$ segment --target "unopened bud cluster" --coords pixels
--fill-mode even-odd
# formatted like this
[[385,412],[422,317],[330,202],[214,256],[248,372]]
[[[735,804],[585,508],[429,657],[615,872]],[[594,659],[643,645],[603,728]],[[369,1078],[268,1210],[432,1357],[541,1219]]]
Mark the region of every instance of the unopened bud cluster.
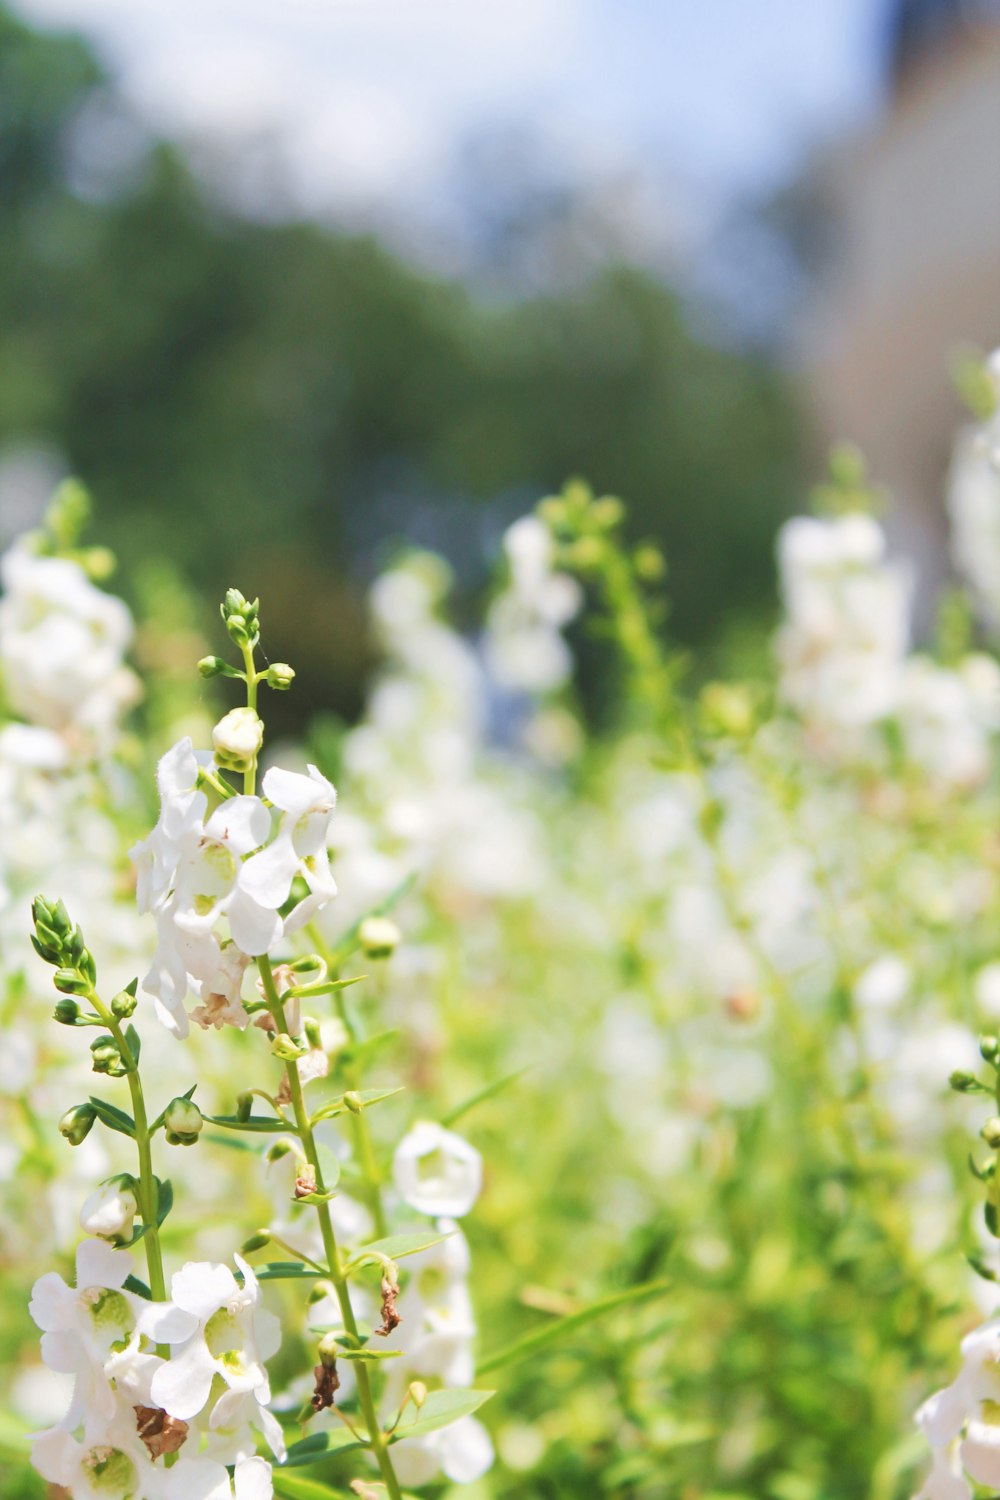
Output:
[[259,600],[248,601],[239,590],[230,587],[220,607],[222,619],[231,638],[242,648],[253,648],[259,640]]
[[32,903],[32,915],[35,929],[31,939],[33,946],[42,959],[55,968],[54,981],[56,988],[65,995],[88,995],[96,983],[96,965],[78,925],[72,922],[62,902],[49,903],[39,895]]

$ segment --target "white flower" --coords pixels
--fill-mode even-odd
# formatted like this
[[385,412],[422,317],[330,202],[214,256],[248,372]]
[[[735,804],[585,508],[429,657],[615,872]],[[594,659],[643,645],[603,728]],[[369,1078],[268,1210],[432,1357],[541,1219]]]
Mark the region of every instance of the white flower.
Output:
[[895,708],[899,690],[899,674],[907,644],[910,585],[904,570],[884,560],[885,542],[881,527],[867,514],[853,513],[830,519],[795,517],[780,530],[778,552],[786,619],[776,639],[785,699],[812,725],[826,733],[858,730],[888,716]]
[[119,1179],[115,1179],[99,1188],[87,1198],[80,1212],[80,1225],[85,1233],[105,1239],[114,1244],[129,1239],[132,1233],[134,1218],[139,1208],[133,1186]]
[[[243,1277],[242,1287],[224,1264],[190,1262],[171,1278],[172,1302],[188,1315],[195,1328],[181,1339],[167,1338],[180,1346],[152,1378],[153,1401],[177,1418],[187,1420],[197,1415],[208,1401],[214,1379],[219,1376],[227,1388],[215,1404],[209,1423],[212,1428],[226,1427],[244,1406],[244,1397],[250,1395],[261,1408],[270,1400],[270,1388],[264,1361],[276,1352],[280,1344],[279,1320],[262,1307],[258,1283],[249,1265],[238,1255],[233,1258]],[[270,1414],[261,1413],[261,1424],[267,1423]]]
[[560,631],[577,615],[584,596],[579,584],[571,576],[553,571],[553,540],[546,526],[535,516],[525,516],[513,524],[504,535],[504,547],[510,568],[510,586],[493,601],[487,616],[486,656],[493,675],[501,685],[530,693],[543,693],[559,687],[572,673],[572,657]]
[[171,1468],[153,1462],[137,1433],[134,1415],[130,1408],[121,1412],[102,1442],[79,1442],[65,1430],[56,1429],[38,1436],[33,1442],[32,1463],[45,1480],[65,1488],[74,1500],[235,1500],[269,1500],[273,1495],[270,1465],[256,1456],[237,1463],[232,1483],[225,1467],[220,1462],[202,1457],[188,1458],[183,1452]]
[[252,767],[263,743],[264,726],[255,709],[245,706],[231,709],[212,730],[212,737],[216,760],[222,768],[244,772]]
[[479,1152],[458,1135],[433,1122],[422,1121],[417,1123],[399,1144],[394,1157],[393,1168],[396,1187],[407,1204],[419,1212],[435,1217],[458,1218],[469,1212],[479,1195],[482,1178],[482,1160]]
[[945,1447],[932,1450],[932,1464],[931,1469],[914,1500],[971,1500],[972,1494],[971,1488],[962,1474],[957,1444],[953,1443]]
[[493,1464],[494,1452],[490,1437],[483,1425],[472,1416],[465,1416],[446,1427],[422,1437],[402,1440],[393,1446],[393,1458],[398,1478],[406,1486],[419,1486],[429,1482],[441,1471],[452,1483],[470,1483],[482,1477]]
[[150,1303],[123,1288],[133,1266],[132,1257],[95,1238],[82,1242],[76,1254],[76,1289],[70,1288],[56,1272],[45,1273],[34,1285],[29,1311],[43,1333],[41,1344],[43,1362],[51,1369],[76,1376],[73,1398],[63,1425],[69,1430],[84,1420],[89,1434],[114,1417],[117,1405],[108,1374],[108,1364],[113,1364],[116,1381],[125,1378],[129,1364],[148,1357],[140,1353],[140,1336],[145,1335],[155,1343],[189,1336],[196,1324],[190,1315],[169,1304]]
[[122,662],[132,636],[132,619],[124,603],[94,587],[78,564],[67,559],[36,556],[21,543],[10,549],[0,562],[0,572],[5,592],[0,604],[0,674],[11,710],[32,724],[83,740],[100,754],[111,746],[121,712],[137,698],[138,681]]
[[285,921],[284,930],[290,932],[303,925],[337,893],[330,866],[327,843],[330,820],[336,805],[336,790],[314,765],[310,765],[307,776],[273,767],[265,773],[262,784],[264,794],[282,814],[277,833],[268,847],[248,860],[243,871],[243,889],[264,908],[276,910],[288,900],[295,875],[302,875],[311,893],[302,900]]

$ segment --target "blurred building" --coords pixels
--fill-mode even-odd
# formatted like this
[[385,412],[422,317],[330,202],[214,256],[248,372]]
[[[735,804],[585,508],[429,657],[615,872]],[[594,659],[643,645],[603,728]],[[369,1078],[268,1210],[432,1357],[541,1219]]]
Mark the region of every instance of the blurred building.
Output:
[[829,256],[810,326],[808,358],[817,425],[822,438],[849,437],[867,452],[874,475],[894,490],[906,543],[926,577],[939,577],[946,565],[943,492],[950,445],[960,410],[950,384],[949,364],[963,342],[988,351],[1000,343],[1000,0],[895,0],[889,21],[887,104],[879,122],[828,160],[816,185],[829,217]]

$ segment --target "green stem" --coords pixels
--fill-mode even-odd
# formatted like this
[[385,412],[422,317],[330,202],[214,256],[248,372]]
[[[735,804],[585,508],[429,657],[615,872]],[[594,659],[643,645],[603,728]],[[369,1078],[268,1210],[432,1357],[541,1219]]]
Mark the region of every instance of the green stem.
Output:
[[[355,1368],[356,1385],[370,1444],[391,1500],[402,1500],[402,1494],[382,1428],[377,1415],[369,1374],[364,1362],[358,1361]],[[349,1294],[348,1281],[338,1247],[328,1204],[322,1203],[316,1206],[329,1277],[334,1285],[345,1329],[354,1340],[358,1340],[358,1329]],[[296,1060],[288,1060],[285,1065],[291,1102],[304,1152],[315,1172],[316,1188],[320,1194],[326,1191],[320,1159],[302,1089]],[[269,958],[263,954],[257,961],[269,1011],[279,1032],[285,1029],[284,1013],[275,983]]]
[[116,1016],[93,990],[87,998],[116,1041],[127,1070],[126,1075],[131,1097],[139,1162],[138,1200],[145,1231],[143,1237],[151,1291],[154,1301],[165,1301],[167,1296],[158,1223],[159,1195],[152,1164],[151,1136],[137,1061]]

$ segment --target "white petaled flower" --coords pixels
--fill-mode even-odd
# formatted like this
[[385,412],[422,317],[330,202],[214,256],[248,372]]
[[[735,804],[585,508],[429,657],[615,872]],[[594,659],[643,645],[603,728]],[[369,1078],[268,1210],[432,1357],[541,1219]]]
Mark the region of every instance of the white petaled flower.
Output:
[[73,1397],[62,1426],[69,1430],[84,1422],[90,1434],[113,1418],[118,1407],[107,1368],[113,1366],[116,1384],[126,1379],[130,1363],[150,1358],[141,1352],[140,1339],[144,1335],[155,1343],[188,1337],[197,1325],[193,1317],[172,1305],[148,1302],[125,1289],[124,1284],[133,1267],[132,1256],[95,1238],[82,1242],[76,1254],[76,1289],[72,1288],[55,1272],[46,1273],[34,1284],[29,1311],[42,1332],[41,1349],[43,1362],[51,1369],[76,1376]]
[[262,785],[263,793],[281,814],[277,831],[269,846],[247,860],[243,873],[243,888],[264,908],[276,910],[288,900],[295,877],[302,876],[310,892],[285,919],[284,929],[286,933],[296,930],[312,918],[337,892],[329,862],[328,841],[329,824],[336,806],[337,791],[313,764],[306,775],[272,767],[264,775]]
[[116,1179],[103,1185],[87,1198],[80,1212],[80,1225],[85,1233],[108,1240],[112,1243],[119,1243],[130,1238],[138,1205],[133,1184]]
[[971,1487],[963,1475],[956,1442],[933,1450],[931,1468],[914,1500],[973,1500]]
[[222,1463],[201,1457],[189,1458],[182,1452],[171,1468],[152,1460],[137,1431],[133,1412],[129,1407],[120,1413],[101,1441],[77,1441],[70,1433],[60,1429],[41,1434],[33,1442],[32,1463],[44,1479],[65,1489],[76,1500],[273,1500],[271,1466],[258,1457],[237,1462],[232,1480]]
[[1000,1318],[994,1318],[967,1335],[961,1342],[962,1368],[952,1384],[931,1396],[918,1411],[916,1420],[935,1453],[935,1464],[921,1494],[928,1500],[965,1500],[972,1490],[959,1488],[966,1476],[992,1489],[1000,1488],[1000,1429],[994,1417],[1000,1403]]
[[8,550],[0,563],[4,596],[0,602],[0,669],[6,698],[12,710],[32,724],[60,733],[76,748],[86,746],[100,754],[111,748],[122,712],[138,698],[138,680],[122,663],[132,637],[132,617],[123,602],[95,587],[78,564],[68,559],[37,556],[21,543]]
[[196,1416],[207,1403],[217,1376],[227,1388],[214,1404],[209,1424],[212,1429],[228,1427],[235,1416],[246,1411],[244,1398],[250,1396],[261,1410],[255,1414],[270,1442],[275,1419],[263,1411],[271,1395],[265,1362],[280,1346],[280,1326],[277,1318],[262,1307],[258,1283],[249,1265],[237,1254],[234,1259],[243,1277],[242,1287],[227,1266],[211,1262],[189,1263],[171,1278],[172,1302],[193,1320],[195,1330],[181,1339],[166,1340],[180,1345],[152,1378],[153,1401],[178,1419],[188,1420]]
[[[253,862],[245,857],[265,843],[271,828],[270,815],[260,797],[238,795],[222,803],[206,820],[207,798],[198,787],[199,771],[206,758],[195,753],[189,738],[179,742],[162,758],[157,772],[162,811],[154,831],[130,851],[138,872],[137,898],[140,910],[155,913],[159,946],[142,988],[154,997],[159,1018],[179,1035],[186,1035],[189,1021],[183,1004],[190,989],[195,989],[203,1002],[197,1009],[197,1023],[208,1026],[227,1021],[242,1027],[248,1023],[240,996],[246,957],[266,952],[281,935],[283,923],[276,909],[261,905],[247,889],[246,874]],[[233,944],[221,942],[217,926],[225,918]]]
[[779,536],[778,553],[786,619],[776,639],[784,697],[815,730],[827,736],[856,733],[893,713],[898,702],[901,667],[907,648],[910,583],[905,571],[885,558],[885,537],[877,522],[859,511],[830,519],[798,517],[785,524]]
[[253,708],[247,706],[231,709],[213,729],[212,736],[215,759],[222,768],[244,772],[252,767],[263,743],[264,728],[263,723]]
[[465,1416],[446,1427],[422,1437],[402,1440],[393,1446],[393,1458],[398,1478],[406,1486],[418,1486],[430,1482],[441,1472],[453,1483],[471,1483],[485,1475],[494,1461],[494,1451],[490,1437],[484,1426],[474,1416]]
[[416,1124],[400,1143],[394,1155],[393,1168],[395,1184],[405,1202],[417,1211],[433,1217],[459,1218],[469,1212],[479,1195],[482,1179],[482,1159],[479,1152],[461,1137],[434,1122],[422,1121]]
[[572,673],[572,657],[560,632],[582,608],[583,592],[573,577],[552,570],[554,545],[547,527],[535,516],[525,516],[513,524],[504,535],[504,547],[510,568],[509,587],[493,601],[487,616],[486,656],[492,673],[501,685],[530,693],[544,693],[559,687]]

